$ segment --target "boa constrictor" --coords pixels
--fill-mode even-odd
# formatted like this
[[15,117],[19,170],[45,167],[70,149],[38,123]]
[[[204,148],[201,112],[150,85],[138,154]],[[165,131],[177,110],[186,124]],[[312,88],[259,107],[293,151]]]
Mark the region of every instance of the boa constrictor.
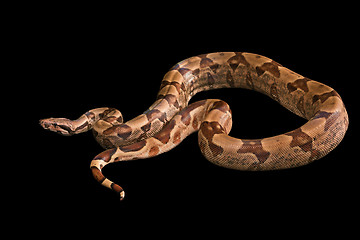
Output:
[[[124,123],[121,113],[117,109],[107,107],[90,110],[77,119],[72,121],[64,118],[51,118],[40,120],[41,127],[65,135],[71,135],[84,132],[92,129],[96,139],[106,150],[95,157],[90,164],[93,175],[98,182],[120,194],[120,199],[124,199],[124,192],[122,188],[105,177],[100,170],[109,163],[136,159],[149,158],[168,151],[176,146],[185,138],[193,132],[198,131],[198,142],[202,153],[209,161],[220,166],[233,169],[253,171],[283,169],[295,167],[307,164],[326,155],[338,145],[343,138],[348,127],[348,115],[342,100],[335,90],[323,84],[302,76],[284,67],[271,59],[255,54],[240,52],[218,52],[192,57],[178,63],[167,72],[163,79],[155,102],[144,113],[133,119]],[[276,136],[259,139],[238,139],[228,135],[232,126],[231,111],[227,103],[220,100],[209,99],[188,104],[192,96],[201,91],[219,88],[242,88],[251,89],[262,93],[270,97],[292,112],[308,120],[306,124],[295,130]]]

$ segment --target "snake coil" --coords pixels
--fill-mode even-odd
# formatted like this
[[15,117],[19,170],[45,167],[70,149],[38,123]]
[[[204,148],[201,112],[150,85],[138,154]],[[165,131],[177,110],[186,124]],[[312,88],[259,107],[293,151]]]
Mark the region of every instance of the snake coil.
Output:
[[[302,76],[284,67],[271,59],[255,54],[239,52],[218,52],[191,57],[178,63],[167,72],[163,79],[155,102],[144,113],[133,119],[123,123],[123,117],[119,111],[113,108],[99,108],[88,111],[75,121],[63,118],[51,118],[40,120],[41,127],[65,135],[71,135],[81,133],[92,129],[96,139],[106,150],[95,157],[90,164],[93,175],[98,182],[118,193],[121,200],[125,196],[122,188],[105,177],[100,170],[109,163],[152,157],[170,150],[176,146],[193,132],[198,131],[198,140],[201,152],[209,161],[220,166],[233,169],[254,171],[283,169],[301,166],[323,157],[336,147],[342,140],[348,127],[349,122],[347,112],[341,97],[335,90],[321,83]],[[243,88],[258,91],[270,97],[292,112],[308,120],[304,125],[292,131],[275,136],[259,139],[237,139],[228,135],[232,127],[231,111],[227,103],[221,100],[212,99],[204,100],[188,104],[192,96],[199,92],[219,88]]]

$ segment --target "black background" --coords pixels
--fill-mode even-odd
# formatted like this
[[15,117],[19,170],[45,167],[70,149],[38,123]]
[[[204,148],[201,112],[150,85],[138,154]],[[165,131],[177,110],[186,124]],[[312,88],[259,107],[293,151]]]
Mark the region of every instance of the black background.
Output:
[[[88,216],[89,221],[102,222],[107,216],[115,216],[117,225],[125,221],[136,224],[140,221],[156,221],[157,216],[166,221],[185,217],[194,224],[204,217],[214,224],[246,218],[251,226],[261,226],[270,224],[274,217],[280,217],[280,225],[305,217],[304,225],[311,226],[321,218],[333,219],[334,215],[347,213],[355,195],[354,182],[355,176],[350,171],[358,156],[350,154],[354,123],[353,116],[354,109],[351,91],[355,80],[348,75],[349,62],[344,61],[352,50],[352,41],[354,37],[337,15],[329,13],[318,18],[316,12],[305,7],[293,13],[282,10],[274,14],[263,9],[264,13],[248,11],[255,14],[244,15],[245,10],[227,13],[217,8],[207,13],[195,14],[196,10],[169,13],[159,15],[150,11],[127,13],[126,9],[108,14],[104,11],[77,9],[38,11],[22,22],[18,46],[21,50],[18,55],[23,68],[17,71],[25,76],[24,91],[25,106],[30,126],[26,139],[30,154],[23,161],[29,164],[23,182],[27,187],[33,215],[51,221],[55,218],[67,218],[64,229],[71,227]],[[70,137],[65,137],[43,130],[38,124],[39,119],[50,117],[63,117],[75,119],[90,109],[105,106],[119,108],[126,121],[144,112],[155,100],[163,75],[176,63],[191,56],[218,51],[241,51],[255,53],[268,57],[300,74],[333,87],[342,97],[349,111],[350,127],[342,143],[326,157],[309,165],[294,169],[266,172],[243,172],[221,168],[211,164],[201,154],[197,144],[197,134],[193,134],[171,151],[154,158],[108,165],[103,171],[105,176],[122,186],[126,192],[125,200],[120,202],[114,193],[98,184],[93,178],[89,167],[91,159],[103,150],[96,142],[90,132]],[[291,113],[267,97],[259,93],[241,89],[224,89],[196,94],[192,101],[209,98],[220,98],[231,106],[233,114],[233,129],[229,135],[240,138],[261,138],[283,133],[301,126],[306,121]],[[223,216],[220,221],[216,214]]]

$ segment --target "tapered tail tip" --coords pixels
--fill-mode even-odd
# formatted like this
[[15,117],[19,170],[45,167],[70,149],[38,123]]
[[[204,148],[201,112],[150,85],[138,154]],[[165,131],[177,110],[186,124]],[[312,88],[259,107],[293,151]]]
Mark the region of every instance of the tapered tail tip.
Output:
[[120,198],[120,202],[121,201],[123,200],[125,196],[125,192],[122,187],[121,188],[118,184],[112,183],[111,185],[111,189],[118,193]]
[[120,197],[120,201],[124,200],[125,196],[125,191],[122,191],[119,193]]

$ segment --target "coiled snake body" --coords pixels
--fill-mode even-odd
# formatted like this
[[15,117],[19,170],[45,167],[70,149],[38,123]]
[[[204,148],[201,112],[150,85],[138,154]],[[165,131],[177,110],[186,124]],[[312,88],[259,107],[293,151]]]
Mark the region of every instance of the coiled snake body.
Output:
[[[344,105],[338,93],[333,89],[323,84],[302,76],[282,66],[278,63],[268,58],[256,54],[237,52],[219,52],[192,57],[178,63],[164,76],[155,102],[144,113],[133,119],[124,123],[121,113],[113,108],[99,108],[88,111],[78,119],[73,121],[63,118],[51,118],[40,120],[41,127],[66,135],[71,135],[84,132],[92,129],[97,140],[103,147],[108,149],[95,157],[90,164],[93,175],[98,182],[120,194],[120,199],[124,199],[124,192],[122,188],[102,175],[101,169],[109,163],[152,157],[170,150],[176,146],[185,138],[193,132],[198,131],[198,141],[201,151],[206,158],[213,163],[223,167],[241,170],[249,170],[253,171],[283,169],[295,167],[307,164],[324,156],[336,147],[343,138],[348,126],[348,116]],[[251,89],[262,93],[270,97],[292,112],[308,120],[304,125],[297,129],[277,136],[259,139],[237,139],[228,135],[232,126],[231,111],[227,103],[221,100],[211,99],[199,101],[188,105],[189,99],[198,92],[218,88],[242,88]]]

